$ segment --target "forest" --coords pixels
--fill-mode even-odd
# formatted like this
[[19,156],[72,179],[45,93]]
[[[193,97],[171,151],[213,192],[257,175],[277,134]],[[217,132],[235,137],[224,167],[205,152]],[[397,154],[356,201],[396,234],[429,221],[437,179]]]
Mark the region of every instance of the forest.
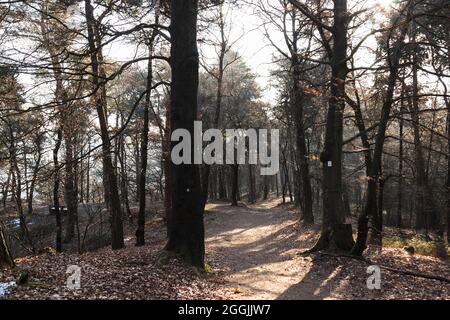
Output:
[[354,300],[450,300],[450,46],[450,0],[0,0],[0,300]]

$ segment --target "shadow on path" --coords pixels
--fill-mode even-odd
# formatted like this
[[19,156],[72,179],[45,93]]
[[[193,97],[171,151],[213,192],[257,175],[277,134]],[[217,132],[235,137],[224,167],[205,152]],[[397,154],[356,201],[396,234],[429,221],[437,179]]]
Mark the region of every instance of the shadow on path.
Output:
[[330,297],[333,290],[333,278],[339,275],[341,266],[337,263],[327,263],[319,257],[302,257],[297,254],[301,251],[312,246],[316,238],[318,227],[314,226],[308,229],[303,228],[300,233],[296,215],[282,206],[278,206],[278,201],[274,200],[247,207],[243,206],[235,207],[222,203],[213,203],[208,205],[208,212],[205,217],[206,231],[206,243],[209,261],[218,261],[218,265],[225,266],[226,279],[231,287],[236,289],[238,299],[321,299]]

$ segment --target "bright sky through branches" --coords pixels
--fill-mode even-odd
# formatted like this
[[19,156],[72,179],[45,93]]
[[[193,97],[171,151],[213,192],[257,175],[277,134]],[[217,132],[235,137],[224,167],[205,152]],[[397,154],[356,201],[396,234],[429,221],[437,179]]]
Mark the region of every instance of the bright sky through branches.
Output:
[[[272,103],[276,103],[276,92],[274,88],[270,86],[271,82],[271,71],[274,67],[273,60],[274,56],[278,55],[277,51],[271,46],[270,42],[266,39],[262,25],[264,23],[262,19],[256,12],[254,7],[245,5],[233,9],[227,22],[232,24],[229,37],[231,42],[237,41],[232,49],[238,52],[241,57],[257,76],[257,81],[262,90],[263,100]],[[116,43],[106,52],[110,58],[122,61],[127,61],[135,56],[135,47],[128,44]],[[284,49],[284,41],[283,36],[278,30],[274,30],[269,24],[267,26],[272,41]],[[216,56],[213,48],[200,45],[200,51],[205,57],[206,61],[213,63]],[[356,8],[369,7],[374,5],[372,1],[366,1],[358,2],[351,0],[349,3],[349,9],[356,5]],[[375,0],[377,6],[381,7],[382,11],[387,10],[396,0]],[[373,26],[372,21],[368,21],[366,26],[364,26],[364,34]],[[376,44],[373,37],[372,39],[367,39],[367,44],[371,46]],[[367,53],[362,56],[368,57]]]

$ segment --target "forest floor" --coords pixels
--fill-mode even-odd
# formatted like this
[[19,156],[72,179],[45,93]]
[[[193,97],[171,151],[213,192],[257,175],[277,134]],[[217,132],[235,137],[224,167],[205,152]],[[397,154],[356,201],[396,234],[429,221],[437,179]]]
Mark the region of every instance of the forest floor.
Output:
[[[425,279],[389,271],[381,270],[381,290],[371,290],[367,288],[368,264],[362,261],[346,258],[318,254],[306,256],[300,254],[315,244],[320,230],[319,225],[305,228],[298,223],[298,216],[286,206],[280,205],[279,199],[274,200],[247,207],[232,207],[227,204],[209,204],[210,216],[206,216],[207,226],[207,247],[215,262],[224,268],[227,285],[236,289],[234,298],[243,299],[423,299],[450,299],[450,284],[436,280]],[[365,254],[373,263],[408,270],[429,274],[450,276],[450,264],[439,259],[417,255],[411,256],[402,249],[394,248],[383,248],[381,253],[372,248]]]
[[[160,253],[165,241],[165,230],[161,221],[149,222],[147,226],[147,244],[143,247],[135,247],[131,232],[126,239],[126,248],[117,252],[106,248],[80,255],[74,254],[57,254],[50,250],[38,256],[17,259],[17,270],[0,272],[0,283],[12,283],[19,273],[27,272],[29,279],[27,284],[9,288],[9,293],[2,298],[11,299],[450,299],[450,283],[442,281],[422,278],[381,269],[381,290],[368,290],[367,285],[367,262],[352,259],[319,254],[304,256],[300,254],[313,245],[319,233],[319,226],[303,227],[298,222],[298,217],[289,205],[280,205],[279,198],[254,205],[233,207],[226,203],[215,202],[208,204],[205,216],[206,242],[206,259],[212,271],[206,275],[199,274],[191,268],[176,260],[166,261]],[[436,258],[409,254],[398,248],[383,248],[381,252],[371,248],[365,255],[374,264],[450,278],[450,263]],[[67,276],[66,271],[69,265],[81,266],[81,290],[72,291],[66,287]]]

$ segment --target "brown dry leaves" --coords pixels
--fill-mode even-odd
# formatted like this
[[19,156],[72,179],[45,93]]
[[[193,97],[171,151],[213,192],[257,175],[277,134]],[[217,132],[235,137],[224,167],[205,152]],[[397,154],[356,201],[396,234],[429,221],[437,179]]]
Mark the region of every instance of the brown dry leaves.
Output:
[[[18,269],[27,270],[30,276],[29,284],[13,289],[7,299],[241,299],[245,298],[262,299],[450,299],[450,285],[441,281],[420,278],[382,269],[382,290],[368,290],[366,285],[368,265],[364,262],[348,258],[317,255],[304,257],[298,254],[313,245],[320,229],[318,226],[305,228],[297,223],[298,218],[289,207],[262,204],[252,209],[244,207],[232,208],[227,204],[217,206],[205,217],[206,229],[209,233],[207,241],[207,260],[214,273],[200,276],[190,267],[177,260],[172,260],[165,264],[158,263],[160,250],[165,242],[164,229],[161,224],[148,226],[147,245],[143,247],[135,247],[131,237],[126,240],[127,247],[119,251],[113,251],[107,248],[81,255],[71,254],[54,254],[50,252],[40,256],[17,259]],[[380,252],[372,248],[365,255],[374,263],[396,268],[443,276],[450,277],[450,263],[434,258],[416,255],[411,256],[401,249],[385,248]],[[81,289],[77,291],[69,290],[66,286],[67,277],[66,270],[69,265],[81,266]],[[12,281],[18,275],[7,271],[0,271],[0,282]]]
[[[12,299],[224,299],[226,294],[221,285],[220,270],[214,265],[215,274],[199,275],[190,267],[174,259],[165,264],[158,263],[160,243],[155,243],[141,247],[135,247],[130,243],[128,247],[119,251],[105,249],[80,255],[56,254],[46,254],[32,258],[18,259],[18,268],[29,271],[30,277],[29,284],[12,289],[7,298]],[[66,270],[69,265],[76,265],[81,267],[81,290],[69,290],[66,285],[67,277]],[[11,273],[4,273],[0,280],[12,279]]]

